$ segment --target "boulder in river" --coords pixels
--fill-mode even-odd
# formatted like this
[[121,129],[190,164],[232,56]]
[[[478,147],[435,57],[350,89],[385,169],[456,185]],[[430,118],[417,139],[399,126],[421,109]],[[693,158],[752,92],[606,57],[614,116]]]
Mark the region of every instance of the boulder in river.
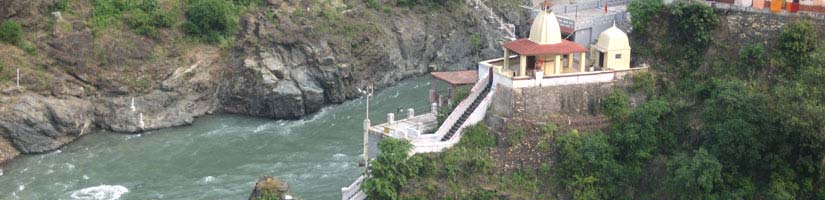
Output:
[[289,200],[293,199],[292,194],[287,183],[282,181],[276,177],[270,176],[264,176],[259,179],[255,186],[252,193],[249,198],[249,200],[269,200],[273,199],[284,200]]

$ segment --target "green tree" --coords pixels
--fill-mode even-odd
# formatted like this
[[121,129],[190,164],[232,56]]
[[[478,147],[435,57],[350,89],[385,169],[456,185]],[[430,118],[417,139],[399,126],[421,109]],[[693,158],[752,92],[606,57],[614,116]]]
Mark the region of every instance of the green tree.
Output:
[[238,27],[238,12],[232,3],[222,0],[192,0],[186,10],[188,22],[184,24],[186,31],[191,35],[197,38],[202,39],[210,43],[218,43],[235,34]]
[[369,171],[370,176],[364,183],[361,188],[364,192],[365,191],[370,199],[399,199],[398,192],[401,187],[407,184],[407,180],[416,176],[421,167],[423,158],[416,156],[410,158],[409,153],[413,145],[404,140],[400,140],[391,138],[387,138],[382,140],[379,144],[380,153],[375,160],[371,161]]
[[713,38],[712,32],[719,23],[719,18],[712,8],[702,3],[696,2],[687,3],[679,2],[670,8],[670,30],[672,38],[677,46],[679,54],[685,56],[689,69],[694,69],[701,65],[704,60],[704,53],[711,42]]
[[742,48],[739,53],[739,70],[733,71],[731,72],[734,73],[748,75],[748,76],[744,78],[753,78],[756,72],[763,69],[767,66],[768,62],[765,46],[761,44],[756,44],[752,45],[749,45]]
[[639,165],[643,162],[651,158],[657,152],[660,141],[668,141],[673,139],[673,136],[662,130],[658,126],[662,118],[671,111],[668,103],[661,100],[652,100],[643,104],[637,109],[632,112],[627,122],[616,125],[610,139],[611,143],[617,148],[617,159],[625,164]]
[[459,141],[458,146],[469,148],[478,149],[483,149],[495,147],[496,143],[496,138],[490,134],[488,128],[481,124],[467,126],[463,131],[461,140]]
[[631,23],[635,32],[646,33],[647,24],[656,16],[657,12],[661,11],[664,6],[662,0],[635,0],[630,2],[627,9],[633,17]]
[[718,199],[718,191],[722,182],[722,166],[716,158],[708,153],[705,149],[701,148],[691,155],[683,154],[678,154],[668,161],[667,168],[670,179],[668,181],[672,191],[679,199]]
[[629,96],[625,92],[620,90],[616,90],[608,96],[604,103],[605,114],[609,117],[611,121],[616,122],[621,122],[625,120],[628,116],[630,112],[629,105]]
[[[796,69],[796,67],[801,66],[809,57],[811,52],[815,50],[819,44],[817,33],[815,27],[811,21],[799,21],[787,24],[782,30],[779,48],[782,56],[786,62],[786,66],[793,67]],[[797,70],[792,70],[790,71],[786,71],[786,74],[790,74],[793,72],[797,72]]]
[[617,185],[621,184],[614,178],[616,173],[619,173],[620,167],[612,156],[615,151],[608,141],[608,137],[604,133],[598,132],[588,134],[584,134],[572,133],[559,136],[554,143],[558,149],[559,153],[556,166],[553,170],[553,174],[560,182],[564,189],[573,193],[575,199],[609,199],[618,195]]
[[771,135],[770,126],[771,122],[769,116],[773,115],[769,111],[766,97],[748,89],[742,81],[715,80],[710,83],[710,95],[704,105],[703,117],[710,133],[706,143],[713,154],[732,167],[736,167],[742,170],[757,170],[763,154],[767,149],[767,144],[774,140],[767,136]]

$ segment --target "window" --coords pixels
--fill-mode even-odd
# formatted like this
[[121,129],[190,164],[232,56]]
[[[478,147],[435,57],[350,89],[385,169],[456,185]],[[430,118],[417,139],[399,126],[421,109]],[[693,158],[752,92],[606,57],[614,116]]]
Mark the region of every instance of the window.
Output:
[[622,54],[616,54],[615,57],[615,59],[621,59],[622,58]]

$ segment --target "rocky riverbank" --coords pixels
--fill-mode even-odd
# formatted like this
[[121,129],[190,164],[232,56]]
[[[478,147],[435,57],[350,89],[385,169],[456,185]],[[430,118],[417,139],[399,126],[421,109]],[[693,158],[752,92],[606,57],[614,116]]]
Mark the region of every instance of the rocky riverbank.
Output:
[[[476,61],[500,55],[496,46],[504,33],[484,15],[460,1],[443,8],[388,8],[381,11],[367,7],[361,2],[322,4],[314,1],[296,2],[270,0],[260,8],[244,13],[239,20],[240,29],[233,42],[218,46],[200,44],[185,40],[180,29],[161,30],[157,38],[140,36],[123,28],[100,29],[87,22],[92,14],[90,1],[79,1],[71,4],[72,12],[51,13],[55,1],[0,0],[0,20],[20,21],[27,33],[26,39],[36,50],[33,54],[14,46],[0,43],[0,73],[0,89],[0,163],[20,154],[34,154],[52,151],[82,136],[101,129],[129,133],[191,124],[197,116],[218,112],[233,113],[277,119],[296,119],[319,110],[324,105],[342,102],[360,96],[357,90],[371,83],[380,89],[405,78],[435,70],[464,69],[473,67]],[[499,13],[508,13],[504,18],[516,24],[526,24],[527,14],[518,7],[520,1],[487,1]],[[338,14],[332,19],[315,10],[331,5]],[[15,88],[13,68],[21,69],[21,88]]]

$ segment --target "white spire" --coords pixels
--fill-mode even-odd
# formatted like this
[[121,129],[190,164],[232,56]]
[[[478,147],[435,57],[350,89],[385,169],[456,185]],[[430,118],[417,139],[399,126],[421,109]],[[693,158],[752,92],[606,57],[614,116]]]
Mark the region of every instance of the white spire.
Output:
[[542,45],[547,44],[556,44],[561,43],[561,35],[559,23],[557,18],[552,11],[543,11],[538,13],[533,22],[530,32],[529,39],[532,41]]

